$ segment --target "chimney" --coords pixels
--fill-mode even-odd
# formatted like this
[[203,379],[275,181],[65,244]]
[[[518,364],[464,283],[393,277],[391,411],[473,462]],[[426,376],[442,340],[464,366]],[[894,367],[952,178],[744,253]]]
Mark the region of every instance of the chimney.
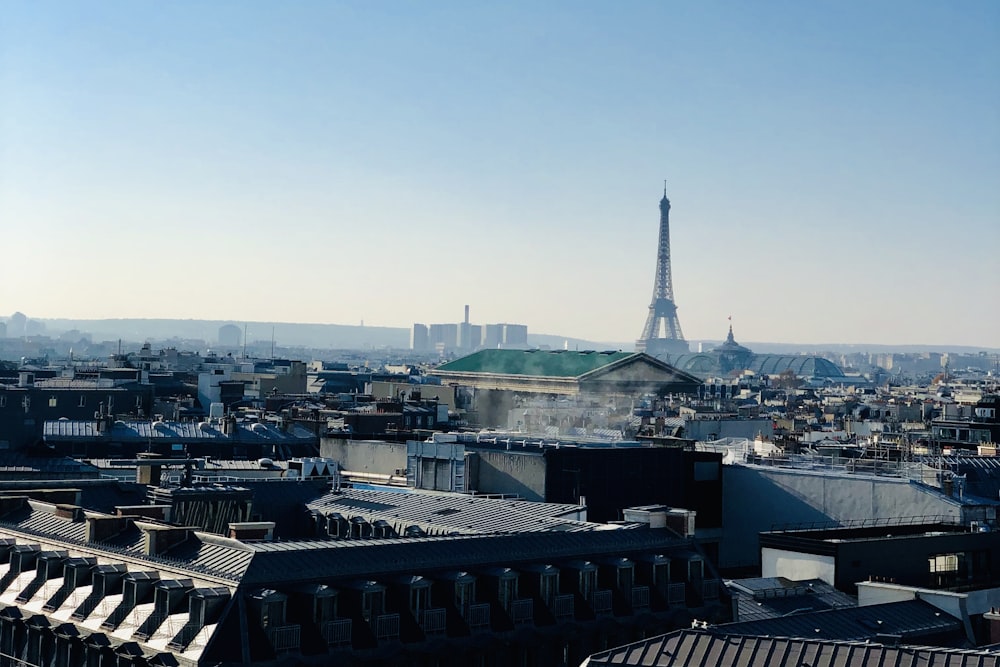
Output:
[[272,541],[275,522],[232,522],[228,524],[228,537],[244,542],[263,541]]
[[76,522],[82,521],[84,518],[84,513],[83,508],[69,504],[56,504],[54,508],[53,514],[58,517]]
[[129,517],[119,516],[86,516],[85,539],[87,543],[91,543],[104,541],[116,536],[128,528],[131,520]]
[[464,323],[469,325],[470,321],[470,307],[467,303],[464,307]]
[[149,556],[162,555],[173,547],[186,541],[190,536],[192,527],[182,526],[170,526],[136,521],[135,525],[144,532],[143,549],[144,553]]
[[1000,643],[1000,608],[996,607],[992,607],[989,611],[984,613],[982,618],[986,627],[986,644],[992,644]]
[[166,522],[170,521],[172,507],[169,505],[133,505],[131,506],[115,506],[115,512],[118,517],[128,516],[137,517],[141,517]]

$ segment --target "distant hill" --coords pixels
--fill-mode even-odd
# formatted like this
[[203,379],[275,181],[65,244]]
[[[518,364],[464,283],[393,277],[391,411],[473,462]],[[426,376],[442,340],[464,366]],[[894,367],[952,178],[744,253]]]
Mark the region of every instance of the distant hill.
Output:
[[173,338],[201,340],[211,345],[216,343],[220,326],[233,324],[245,329],[249,343],[270,341],[273,335],[276,345],[339,349],[404,348],[409,347],[410,329],[387,327],[329,324],[262,322],[243,322],[224,320],[125,319],[72,320],[67,319],[48,319],[43,321],[51,335],[75,329],[90,334],[94,341],[123,339],[129,341],[164,340]]
[[546,349],[592,350],[598,351],[617,350],[630,352],[634,350],[634,342],[625,343],[619,342],[597,342],[581,339],[551,334],[536,334],[528,333],[528,342],[530,346]]

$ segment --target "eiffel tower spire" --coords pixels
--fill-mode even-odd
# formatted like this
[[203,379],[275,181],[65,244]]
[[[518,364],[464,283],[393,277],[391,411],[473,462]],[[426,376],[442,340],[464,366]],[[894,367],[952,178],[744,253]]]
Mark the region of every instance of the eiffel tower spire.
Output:
[[659,201],[660,223],[656,270],[652,300],[645,325],[641,335],[636,344],[636,351],[643,352],[662,358],[689,352],[689,347],[683,336],[677,314],[672,285],[670,257],[669,222],[670,201],[667,197],[665,181],[663,198]]

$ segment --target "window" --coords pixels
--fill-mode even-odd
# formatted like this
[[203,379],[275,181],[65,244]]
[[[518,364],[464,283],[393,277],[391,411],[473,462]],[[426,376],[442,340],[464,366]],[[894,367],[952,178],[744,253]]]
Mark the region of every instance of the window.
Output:
[[943,554],[929,557],[929,571],[932,573],[957,572],[959,568],[959,558],[957,554]]
[[4,395],[0,395],[0,408],[2,408],[6,407],[6,398],[8,398]]
[[464,617],[468,616],[470,606],[474,603],[474,583],[470,581],[468,582],[456,582],[455,587],[455,606]]
[[79,395],[78,407],[82,408],[86,407],[86,396],[84,395]]
[[579,593],[584,599],[589,601],[596,587],[596,571],[592,570],[582,570],[579,575]]
[[633,585],[633,568],[630,564],[626,566],[622,566],[617,569],[617,586],[619,590],[630,596]]
[[499,584],[498,597],[500,604],[504,609],[509,610],[512,602],[518,598],[518,580],[514,577],[500,577]]
[[366,591],[362,594],[362,616],[367,622],[371,623],[374,617],[381,616],[384,612],[384,592],[378,589]]
[[48,406],[49,408],[53,408],[57,407],[58,401],[57,403],[57,399],[55,396],[51,396],[48,400]]
[[285,601],[281,599],[266,600],[265,598],[261,607],[261,611],[262,615],[261,620],[264,627],[280,626],[285,624]]
[[412,586],[410,592],[410,610],[418,621],[422,620],[422,614],[428,607],[428,588],[423,586]]
[[335,602],[334,596],[330,595],[317,595],[314,600],[314,620],[319,623],[330,621],[336,617]]
[[540,576],[540,597],[550,608],[554,606],[555,597],[557,596],[559,584],[557,573],[545,573]]

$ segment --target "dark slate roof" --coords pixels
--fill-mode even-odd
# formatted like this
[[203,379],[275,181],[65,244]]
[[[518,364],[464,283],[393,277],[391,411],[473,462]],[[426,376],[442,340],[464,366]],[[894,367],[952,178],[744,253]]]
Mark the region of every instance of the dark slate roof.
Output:
[[95,467],[83,462],[66,457],[42,457],[28,456],[20,452],[0,452],[0,473],[38,473],[60,475],[60,476],[73,475],[81,478],[96,477],[100,473]]
[[727,583],[737,600],[738,621],[753,621],[785,616],[796,613],[814,612],[832,609],[857,606],[857,600],[819,579],[792,581],[782,577],[769,577],[732,580]]
[[601,352],[556,350],[552,351],[534,350],[512,350],[491,349],[483,350],[439,366],[435,372],[487,373],[536,377],[551,377],[574,378],[630,357],[638,357],[642,355],[617,351]]
[[1000,654],[981,650],[963,650],[932,647],[887,646],[876,643],[839,642],[773,637],[737,636],[692,630],[682,630],[594,654],[582,664],[586,667],[605,667],[610,666],[687,667],[715,665],[738,665],[742,667],[801,667],[823,665],[842,667],[868,667],[885,665],[939,667],[1000,667]]
[[561,532],[508,535],[485,535],[442,537],[399,538],[257,543],[250,544],[256,553],[243,579],[244,583],[258,583],[263,585],[353,579],[382,579],[394,575],[421,572],[447,571],[499,566],[512,567],[520,563],[547,563],[569,559],[627,556],[632,553],[655,551],[668,554],[691,553],[691,542],[666,529],[640,529],[584,532]]
[[295,425],[285,431],[270,424],[260,423],[239,423],[233,435],[224,434],[220,425],[207,422],[115,421],[110,431],[100,431],[97,421],[65,420],[45,421],[43,429],[44,438],[51,441],[68,441],[80,439],[108,439],[118,442],[146,442],[163,439],[175,442],[237,441],[244,442],[314,440],[316,436],[307,429]]
[[580,512],[582,508],[578,505],[548,503],[478,497],[459,494],[404,493],[354,489],[345,489],[327,495],[307,504],[309,508],[325,513],[339,512],[347,518],[360,515],[371,521],[382,519],[396,526],[403,524],[419,524],[429,532],[437,532],[488,533],[555,531],[591,531],[608,528],[602,524],[586,523],[563,517]]
[[234,581],[238,581],[251,562],[254,552],[242,543],[210,534],[194,532],[190,539],[160,556],[148,556],[143,553],[144,539],[142,531],[133,525],[123,532],[104,542],[90,543],[86,542],[86,525],[84,521],[61,517],[54,513],[55,506],[30,500],[22,508],[0,517],[0,536],[19,534],[69,547],[91,554],[103,554],[109,558],[121,557],[145,562],[152,566],[170,567],[201,575]]
[[965,636],[961,621],[920,600],[911,600],[869,606],[840,608],[814,612],[793,614],[788,616],[732,623],[719,626],[713,630],[731,635],[761,635],[836,640],[858,640],[873,639],[880,634],[900,635],[905,641],[924,636],[954,633]]
[[983,498],[996,499],[1000,493],[1000,457],[950,455],[945,457],[929,456],[917,456],[914,460],[928,466],[935,468],[943,465],[944,469],[953,471],[958,474],[966,476],[965,493],[976,495]]

